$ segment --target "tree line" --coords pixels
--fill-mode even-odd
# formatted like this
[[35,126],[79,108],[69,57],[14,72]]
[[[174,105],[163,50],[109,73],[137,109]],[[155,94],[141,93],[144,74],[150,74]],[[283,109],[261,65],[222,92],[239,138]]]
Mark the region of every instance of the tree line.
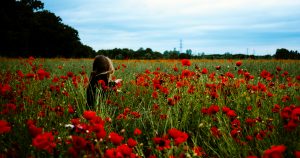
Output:
[[139,48],[139,49],[135,51],[131,49],[125,48],[122,49],[118,48],[114,48],[116,49],[101,50],[97,51],[95,55],[104,55],[109,57],[112,59],[296,59],[300,60],[300,53],[296,50],[290,50],[290,51],[284,48],[278,49],[277,49],[275,54],[273,55],[257,55],[235,54],[228,53],[221,54],[207,54],[203,53],[193,54],[191,50],[189,49],[185,51],[187,52],[181,53],[179,51],[173,50],[169,51],[165,51],[162,53],[154,51],[153,52],[151,48]]
[[161,52],[154,51],[150,48],[134,50],[126,48],[103,49],[96,51],[88,45],[81,43],[79,36],[78,31],[70,26],[63,23],[60,17],[49,11],[44,9],[44,3],[40,0],[2,0],[0,7],[0,20],[1,24],[0,31],[0,57],[26,57],[30,56],[50,58],[56,57],[73,58],[82,58],[93,57],[96,55],[104,55],[114,59],[184,59],[182,58],[191,59],[244,59],[248,58],[257,59],[300,59],[300,55],[298,51],[288,50],[284,48],[278,49],[274,55],[268,55],[260,56],[240,54],[229,54],[231,53],[206,55],[205,53],[194,55],[190,49],[185,52],[180,52],[175,49],[173,50]]

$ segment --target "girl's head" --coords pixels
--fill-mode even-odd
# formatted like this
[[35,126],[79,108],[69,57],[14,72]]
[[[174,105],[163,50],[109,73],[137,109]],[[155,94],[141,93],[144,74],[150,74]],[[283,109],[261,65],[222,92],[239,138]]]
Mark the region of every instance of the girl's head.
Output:
[[105,81],[106,83],[111,80],[111,77],[115,70],[113,65],[111,59],[102,55],[98,55],[97,57],[96,55],[93,65],[93,69],[92,76],[94,76],[96,78],[105,78]]

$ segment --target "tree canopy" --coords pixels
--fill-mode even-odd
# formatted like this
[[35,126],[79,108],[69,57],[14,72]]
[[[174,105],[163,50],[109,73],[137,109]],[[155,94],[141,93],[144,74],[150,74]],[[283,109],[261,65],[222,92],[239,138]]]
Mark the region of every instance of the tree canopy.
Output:
[[37,57],[89,57],[94,56],[94,51],[92,48],[81,43],[79,38],[78,31],[73,28],[72,27],[62,23],[62,19],[51,12],[47,10],[44,10],[44,4],[39,0],[1,0],[0,15],[1,25],[0,50],[1,56],[16,57],[36,56]]
[[282,49],[277,49],[275,55],[273,56],[277,59],[300,59],[300,53],[296,50],[297,51],[290,50],[290,51],[284,48],[280,48]]

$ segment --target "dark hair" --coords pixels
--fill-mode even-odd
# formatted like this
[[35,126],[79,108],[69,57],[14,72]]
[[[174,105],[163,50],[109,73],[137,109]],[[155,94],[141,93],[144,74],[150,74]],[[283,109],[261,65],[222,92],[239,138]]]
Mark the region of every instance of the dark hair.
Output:
[[114,72],[114,68],[112,64],[112,62],[109,58],[102,55],[99,55],[95,57],[93,64],[93,70],[91,73],[89,81],[89,84],[87,88],[87,105],[90,106],[94,106],[94,104],[96,97],[96,89],[98,86],[98,82],[99,80],[103,80],[106,86],[107,84],[108,86],[110,79],[111,81],[111,76]]

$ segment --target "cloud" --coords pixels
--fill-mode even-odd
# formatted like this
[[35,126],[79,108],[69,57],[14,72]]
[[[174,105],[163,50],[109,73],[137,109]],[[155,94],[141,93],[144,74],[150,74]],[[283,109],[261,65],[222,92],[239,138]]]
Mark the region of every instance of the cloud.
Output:
[[179,48],[179,39],[183,39],[184,43],[184,49],[193,49],[194,52],[200,52],[223,53],[229,51],[233,53],[244,52],[248,48],[255,49],[257,53],[268,54],[273,54],[277,48],[285,47],[289,49],[300,49],[300,31],[299,27],[300,21],[299,17],[300,15],[300,1],[290,0],[266,0],[262,1],[256,0],[163,0],[116,0],[112,1],[104,0],[45,0],[45,7],[63,19],[63,22],[73,27],[78,30],[82,42],[93,47],[95,49],[108,49],[117,47],[121,48],[125,47],[133,49],[137,49],[141,47],[148,47],[158,51],[170,50],[175,47]]

